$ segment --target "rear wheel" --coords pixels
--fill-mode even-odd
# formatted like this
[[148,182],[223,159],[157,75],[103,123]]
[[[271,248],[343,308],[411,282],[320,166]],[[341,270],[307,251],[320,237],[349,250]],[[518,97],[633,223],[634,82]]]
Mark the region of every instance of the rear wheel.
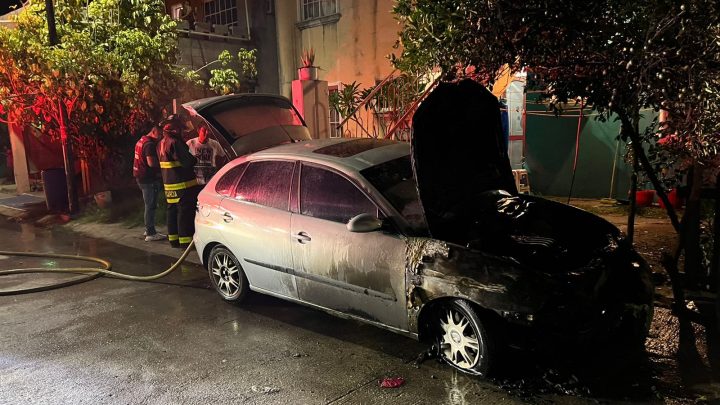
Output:
[[492,341],[476,312],[468,302],[460,300],[455,300],[442,305],[437,309],[434,322],[435,335],[439,356],[452,366],[464,372],[476,375],[486,376],[491,369],[494,354]]
[[225,301],[237,303],[241,302],[247,294],[248,290],[248,284],[247,279],[237,259],[228,249],[223,246],[216,246],[211,252],[208,259],[207,266],[209,275],[215,289]]

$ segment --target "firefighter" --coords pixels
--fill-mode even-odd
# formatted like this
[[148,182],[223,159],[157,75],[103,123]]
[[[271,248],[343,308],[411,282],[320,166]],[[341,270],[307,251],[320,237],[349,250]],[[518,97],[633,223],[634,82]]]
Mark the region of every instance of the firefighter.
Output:
[[181,137],[183,128],[183,124],[179,117],[171,115],[162,123],[163,137],[158,146],[158,155],[163,180],[166,199],[168,204],[167,213],[168,239],[172,247],[186,248],[191,243],[194,230],[194,218],[198,193],[201,188],[197,182],[194,167],[197,159],[190,154],[188,147]]

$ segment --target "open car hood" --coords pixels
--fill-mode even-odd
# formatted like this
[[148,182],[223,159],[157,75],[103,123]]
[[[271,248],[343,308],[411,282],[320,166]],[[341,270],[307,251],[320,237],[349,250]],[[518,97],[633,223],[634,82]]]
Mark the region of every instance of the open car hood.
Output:
[[503,139],[499,104],[497,98],[481,85],[471,80],[466,80],[456,83],[440,83],[420,105],[413,118],[413,135],[411,144],[412,166],[417,183],[419,197],[431,237],[447,240],[452,240],[458,226],[462,226],[472,220],[481,193],[493,190],[503,190],[513,195],[518,195]]
[[184,109],[192,116],[203,118],[213,129],[213,134],[225,149],[229,157],[237,157],[282,144],[308,140],[312,138],[303,120],[289,100],[281,96],[265,94],[237,94],[196,100],[183,104]]

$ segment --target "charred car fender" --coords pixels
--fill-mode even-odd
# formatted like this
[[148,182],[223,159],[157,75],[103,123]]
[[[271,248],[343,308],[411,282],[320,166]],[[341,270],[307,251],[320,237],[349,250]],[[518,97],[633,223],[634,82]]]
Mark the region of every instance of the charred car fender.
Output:
[[544,305],[549,287],[547,280],[543,275],[521,266],[510,259],[491,256],[479,251],[432,239],[422,238],[408,238],[406,281],[409,328],[412,333],[420,333],[418,321],[420,314],[427,305],[441,298],[458,298],[467,300],[512,322],[528,325],[532,323],[534,316]]

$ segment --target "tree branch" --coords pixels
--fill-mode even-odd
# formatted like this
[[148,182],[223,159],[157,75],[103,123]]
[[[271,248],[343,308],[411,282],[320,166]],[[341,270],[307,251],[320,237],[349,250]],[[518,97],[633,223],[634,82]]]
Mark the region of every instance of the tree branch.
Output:
[[676,232],[680,233],[681,229],[680,222],[678,218],[677,213],[674,208],[670,203],[668,196],[658,178],[649,161],[641,142],[640,135],[625,112],[618,112],[623,126],[627,126],[628,130],[627,133],[631,140],[631,145],[636,156],[637,156],[643,170],[647,175],[652,184],[665,206],[667,213]]

